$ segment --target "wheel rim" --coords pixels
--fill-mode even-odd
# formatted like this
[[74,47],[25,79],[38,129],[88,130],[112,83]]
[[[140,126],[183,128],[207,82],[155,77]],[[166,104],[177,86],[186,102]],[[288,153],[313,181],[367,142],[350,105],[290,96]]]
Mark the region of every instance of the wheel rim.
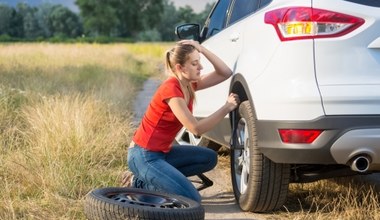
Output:
[[234,150],[234,172],[236,184],[240,193],[244,194],[247,189],[249,174],[250,170],[250,164],[249,141],[249,137],[247,124],[245,119],[241,118],[238,123],[236,133],[236,137],[237,149]]
[[162,196],[146,193],[137,193],[133,192],[129,193],[127,192],[123,192],[125,193],[109,193],[107,196],[108,198],[121,203],[126,203],[139,206],[146,206],[158,208],[169,209],[179,209],[188,208],[189,206],[190,205],[186,203],[173,198]]
[[179,133],[178,133],[176,137],[176,141],[181,145],[189,145],[198,146],[201,141],[201,137],[196,136],[190,132],[185,128],[182,128]]

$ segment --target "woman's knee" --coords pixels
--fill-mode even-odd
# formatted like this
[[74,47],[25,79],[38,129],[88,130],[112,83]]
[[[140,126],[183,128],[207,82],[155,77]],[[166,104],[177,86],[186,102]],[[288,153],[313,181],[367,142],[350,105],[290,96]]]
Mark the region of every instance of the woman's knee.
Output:
[[213,168],[216,166],[218,160],[218,156],[216,152],[215,151],[211,149],[206,149],[208,150],[207,153],[207,157],[209,161],[209,166]]

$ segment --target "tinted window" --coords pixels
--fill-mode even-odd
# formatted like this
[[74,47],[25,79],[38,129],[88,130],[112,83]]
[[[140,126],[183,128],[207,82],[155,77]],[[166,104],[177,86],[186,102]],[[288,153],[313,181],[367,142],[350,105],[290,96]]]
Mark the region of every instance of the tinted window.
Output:
[[262,8],[270,3],[272,0],[261,0],[260,4],[260,8]]
[[229,24],[231,24],[252,13],[258,9],[260,0],[236,0],[234,3],[230,19]]
[[371,6],[376,7],[380,7],[380,1],[378,0],[345,0],[347,1],[359,4]]
[[220,0],[215,7],[214,10],[209,18],[209,21],[208,21],[206,38],[210,38],[209,37],[214,35],[220,31],[224,28],[227,11],[229,4],[230,1],[228,0]]

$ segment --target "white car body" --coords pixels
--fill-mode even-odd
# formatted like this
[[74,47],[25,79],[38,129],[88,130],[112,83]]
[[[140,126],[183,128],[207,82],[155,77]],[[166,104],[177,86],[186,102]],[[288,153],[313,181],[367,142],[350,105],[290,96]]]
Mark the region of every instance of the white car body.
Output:
[[[380,172],[380,1],[362,0],[218,0],[198,37],[202,44],[222,59],[233,71],[233,77],[225,82],[212,88],[197,92],[197,99],[193,114],[200,119],[210,115],[223,105],[230,92],[237,93],[245,103],[243,112],[253,112],[240,115],[233,113],[211,131],[202,136],[216,143],[231,147],[231,152],[235,152],[231,162],[236,164],[234,173],[238,172],[233,180],[237,198],[251,190],[256,192],[247,194],[249,198],[256,198],[258,202],[253,204],[246,199],[242,202],[243,210],[266,211],[272,209],[259,204],[267,203],[255,197],[261,192],[268,192],[253,184],[262,181],[277,181],[268,178],[251,181],[256,169],[268,172],[272,170],[256,165],[252,166],[252,154],[262,154],[263,162],[267,157],[274,166],[281,165],[281,170],[275,174],[285,185],[288,180],[281,175],[290,167],[290,182],[304,182],[339,176]],[[254,5],[258,8],[234,21],[235,10],[244,12],[244,5],[248,7]],[[209,72],[214,68],[206,59],[202,58],[203,72]],[[236,146],[231,140],[241,141],[242,145]],[[281,195],[281,199],[271,198],[275,201],[283,202]],[[279,188],[279,194],[284,195],[283,190]],[[243,134],[240,139],[233,136]],[[217,26],[220,21],[224,26]],[[196,32],[191,36],[198,36]]]
[[[341,0],[332,1],[328,0],[307,1],[301,0],[273,0],[267,6],[244,18],[204,41],[203,45],[215,53],[228,64],[235,74],[241,74],[246,82],[253,102],[258,120],[295,121],[313,120],[330,115],[380,115],[380,8],[363,5]],[[319,8],[363,18],[366,22],[358,28],[346,35],[340,37],[285,41],[281,41],[272,25],[264,23],[265,13],[275,9],[294,6]],[[231,79],[221,84],[207,90],[197,92],[197,101],[194,110],[194,115],[199,118],[206,117],[215,111],[223,104],[231,89]],[[225,145],[229,143],[229,131],[224,133],[222,140],[220,135],[216,138],[212,130],[209,134],[211,139]],[[205,59],[201,59],[204,67],[203,72],[211,71],[213,67]],[[218,127],[215,129],[226,129]]]

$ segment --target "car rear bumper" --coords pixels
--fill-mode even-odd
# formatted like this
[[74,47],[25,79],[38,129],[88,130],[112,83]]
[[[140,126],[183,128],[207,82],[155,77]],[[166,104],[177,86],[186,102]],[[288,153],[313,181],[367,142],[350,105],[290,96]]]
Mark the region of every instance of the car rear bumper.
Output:
[[[373,115],[369,116],[324,116],[312,121],[279,121],[257,120],[257,135],[259,148],[264,155],[273,161],[278,163],[299,164],[339,164],[350,165],[359,155],[368,158],[369,163],[369,170],[379,170],[380,166],[380,115]],[[282,142],[277,129],[321,129],[325,131],[311,144],[287,144]]]

